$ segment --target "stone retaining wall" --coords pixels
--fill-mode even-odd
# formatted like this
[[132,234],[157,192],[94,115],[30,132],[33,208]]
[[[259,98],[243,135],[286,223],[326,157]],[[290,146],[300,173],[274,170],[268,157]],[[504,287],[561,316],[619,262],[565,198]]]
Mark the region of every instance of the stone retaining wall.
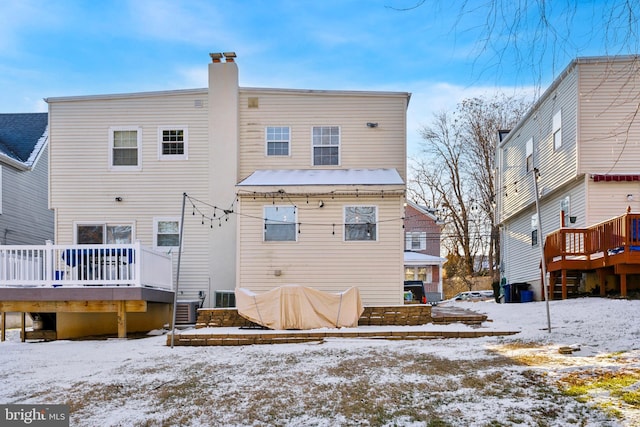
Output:
[[[427,324],[433,321],[431,314],[432,307],[429,305],[418,305],[413,304],[401,306],[369,306],[364,308],[364,311],[359,320],[358,325],[391,325],[399,326]],[[199,309],[196,328],[219,327],[233,327],[260,328],[260,326],[242,317],[235,308],[207,308],[205,309]]]

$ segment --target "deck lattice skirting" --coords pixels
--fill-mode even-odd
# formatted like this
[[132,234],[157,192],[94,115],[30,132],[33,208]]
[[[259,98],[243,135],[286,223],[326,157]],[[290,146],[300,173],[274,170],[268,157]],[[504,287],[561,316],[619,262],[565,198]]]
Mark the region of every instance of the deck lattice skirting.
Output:
[[[359,331],[351,329],[346,330],[300,331],[275,331],[260,329],[260,326],[245,319],[233,308],[220,308],[216,309],[199,309],[196,329],[222,327],[256,328],[255,333],[240,332],[236,333],[213,333],[209,334],[189,333],[176,334],[173,345],[182,346],[229,346],[259,344],[298,343],[321,341],[330,337],[405,340],[449,338],[472,338],[490,335],[511,335],[516,332],[476,331],[456,331],[452,332],[434,331]],[[359,326],[403,326],[420,325],[429,323],[442,324],[458,322],[474,325],[478,325],[487,320],[487,316],[465,310],[435,307],[428,305],[408,305],[400,306],[366,307],[359,320]],[[167,335],[167,345],[171,344],[171,336]]]

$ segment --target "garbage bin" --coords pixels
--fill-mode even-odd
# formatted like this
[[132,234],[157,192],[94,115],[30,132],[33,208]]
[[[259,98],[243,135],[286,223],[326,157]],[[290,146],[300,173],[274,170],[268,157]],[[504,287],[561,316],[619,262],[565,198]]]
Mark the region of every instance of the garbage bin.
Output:
[[503,290],[504,302],[506,303],[510,303],[512,302],[511,293],[511,284],[503,284]]
[[529,291],[531,285],[528,283],[523,282],[521,283],[515,283],[511,284],[511,302],[516,303],[525,302],[523,301],[522,300],[522,293],[528,291]]
[[533,300],[533,291],[527,290],[521,290],[520,293],[520,301],[521,303],[532,302]]

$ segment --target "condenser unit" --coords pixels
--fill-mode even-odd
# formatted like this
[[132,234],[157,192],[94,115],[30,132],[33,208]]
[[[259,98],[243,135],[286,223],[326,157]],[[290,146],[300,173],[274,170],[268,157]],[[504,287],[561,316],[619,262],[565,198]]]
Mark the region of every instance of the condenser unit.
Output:
[[191,301],[178,301],[176,305],[176,324],[195,324],[197,320],[198,309],[200,306],[200,301],[196,300]]

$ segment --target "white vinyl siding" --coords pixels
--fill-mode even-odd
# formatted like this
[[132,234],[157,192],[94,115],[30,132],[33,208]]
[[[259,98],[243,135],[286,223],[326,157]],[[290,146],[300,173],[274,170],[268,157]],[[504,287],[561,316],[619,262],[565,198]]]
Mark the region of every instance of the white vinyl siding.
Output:
[[158,159],[163,160],[184,160],[188,159],[188,130],[186,126],[163,126],[158,128]]
[[[99,220],[105,222],[122,223],[135,219],[135,239],[148,248],[155,247],[154,217],[180,217],[183,192],[200,200],[208,200],[209,182],[209,138],[207,109],[195,107],[196,101],[208,99],[205,91],[186,91],[128,96],[116,96],[105,99],[98,97],[49,103],[50,143],[52,148],[50,204],[56,213],[56,244],[70,244],[74,242],[74,221],[87,222]],[[200,216],[189,213],[185,226],[185,249],[181,260],[180,285],[186,296],[195,296],[199,290],[207,291],[210,274],[209,238],[217,238],[217,223],[212,230],[208,224],[202,225]],[[115,123],[127,127],[141,127],[142,161],[145,170],[141,173],[115,173],[104,167],[107,162],[106,132]],[[158,161],[158,128],[176,123],[189,129],[189,159],[184,161]],[[174,276],[177,269],[177,257],[174,257]],[[123,197],[123,202],[116,202],[114,197]],[[79,151],[83,156],[79,162]]]
[[[263,242],[264,223],[263,219],[264,199],[240,194],[239,237],[238,274],[242,286],[259,293],[288,284],[299,284],[327,292],[341,292],[352,286],[358,286],[364,305],[389,304],[402,304],[403,254],[403,231],[402,226],[403,206],[400,196],[385,195],[384,199],[367,197],[343,196],[333,198],[322,196],[297,197],[291,196],[290,202],[297,206],[318,206],[323,200],[323,208],[298,209],[296,219],[299,225],[296,243],[284,242]],[[354,206],[356,203],[369,206],[377,205],[378,223],[377,231],[378,241],[356,242],[344,241],[342,224],[345,206]]]
[[[581,173],[610,173],[615,174],[638,173],[638,160],[640,156],[640,120],[638,120],[638,76],[640,72],[640,66],[637,57],[624,61],[617,62],[603,61],[580,68],[579,120],[580,138],[579,165]],[[567,122],[563,114],[563,125]]]
[[[406,180],[406,120],[407,96],[399,93],[386,94],[324,91],[315,92],[288,90],[240,89],[239,177],[243,178],[260,169],[312,169],[312,146],[310,134],[312,127],[320,125],[338,125],[340,129],[340,168],[356,169],[393,168]],[[265,156],[265,127],[282,125],[285,117],[291,138],[289,156]],[[259,108],[246,108],[249,97],[259,97]],[[366,127],[366,123],[372,121],[380,123],[377,128]],[[336,166],[324,166],[331,169]]]

